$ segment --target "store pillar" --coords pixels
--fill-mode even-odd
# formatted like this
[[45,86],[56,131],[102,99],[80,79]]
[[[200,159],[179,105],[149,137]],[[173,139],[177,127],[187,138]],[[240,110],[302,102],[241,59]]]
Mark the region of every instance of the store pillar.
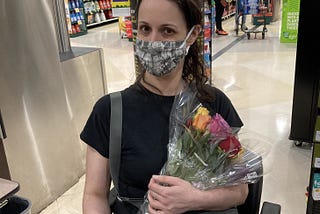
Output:
[[[301,0],[300,6],[298,30],[298,36],[296,56],[294,87],[293,100],[292,112],[291,129],[289,139],[291,140],[312,143],[317,112],[317,107],[320,67],[318,57],[313,51],[306,51],[314,49],[314,45],[318,43],[318,38],[313,34],[313,29],[306,25],[305,23],[311,23],[315,20],[310,14],[309,3]],[[320,5],[318,1],[314,6]]]

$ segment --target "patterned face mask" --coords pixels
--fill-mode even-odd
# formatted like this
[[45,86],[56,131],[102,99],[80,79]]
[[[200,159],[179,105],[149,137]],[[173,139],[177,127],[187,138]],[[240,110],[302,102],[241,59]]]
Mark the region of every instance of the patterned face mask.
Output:
[[174,69],[175,69],[183,57],[187,55],[189,48],[190,47],[186,47],[186,41],[190,36],[194,28],[194,25],[183,41],[144,41],[137,38],[135,46],[135,54],[139,59],[141,63],[147,71],[153,75],[158,76],[162,76],[169,73]]

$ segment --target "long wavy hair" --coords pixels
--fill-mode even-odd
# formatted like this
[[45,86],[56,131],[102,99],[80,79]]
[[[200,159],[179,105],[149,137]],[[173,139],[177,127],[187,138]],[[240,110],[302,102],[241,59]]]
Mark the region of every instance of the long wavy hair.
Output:
[[[198,37],[198,40],[192,44],[185,58],[184,66],[183,71],[182,77],[186,82],[195,86],[198,92],[198,96],[201,101],[211,102],[214,98],[207,84],[208,78],[205,72],[204,66],[203,55],[203,42]],[[203,7],[203,0],[166,0],[172,2],[176,4],[180,9],[183,14],[186,21],[188,31],[190,31],[193,26],[198,25],[203,26],[203,16],[201,8]],[[140,81],[144,76],[145,70],[136,57],[137,69],[137,77],[136,81]],[[140,5],[143,0],[137,0],[135,11],[136,17],[138,21],[139,18],[138,16]]]

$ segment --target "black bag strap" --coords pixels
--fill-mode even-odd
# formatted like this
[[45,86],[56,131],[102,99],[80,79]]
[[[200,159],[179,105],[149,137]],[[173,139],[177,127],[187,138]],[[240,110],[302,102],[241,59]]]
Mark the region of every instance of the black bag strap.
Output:
[[120,166],[121,154],[121,147],[122,125],[122,101],[121,92],[114,92],[110,94],[111,109],[110,124],[109,154],[110,170],[111,176],[114,186],[118,193],[119,187],[118,183]]
[[114,186],[110,191],[109,196],[109,205],[112,206],[116,200],[129,203],[135,207],[139,209],[142,204],[144,200],[143,198],[128,198],[119,196],[119,174],[121,158],[121,148],[122,126],[122,101],[121,92],[114,92],[110,94],[110,103],[111,108],[110,123],[110,127],[109,150],[109,163],[111,176]]

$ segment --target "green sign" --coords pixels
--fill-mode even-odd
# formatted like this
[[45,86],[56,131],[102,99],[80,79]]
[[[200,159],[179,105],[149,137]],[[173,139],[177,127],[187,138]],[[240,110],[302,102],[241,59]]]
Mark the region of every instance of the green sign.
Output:
[[285,43],[295,43],[297,42],[298,30],[299,14],[300,6],[300,0],[283,0],[282,13],[282,20],[281,29],[280,42]]

